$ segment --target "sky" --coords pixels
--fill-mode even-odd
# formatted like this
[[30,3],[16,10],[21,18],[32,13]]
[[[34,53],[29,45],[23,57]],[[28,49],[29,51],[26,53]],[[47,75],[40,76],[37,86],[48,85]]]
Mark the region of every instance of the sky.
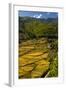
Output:
[[18,14],[19,16],[24,17],[28,17],[41,18],[46,18],[44,19],[51,18],[57,18],[58,17],[58,13],[56,12],[42,12],[30,11],[19,11]]

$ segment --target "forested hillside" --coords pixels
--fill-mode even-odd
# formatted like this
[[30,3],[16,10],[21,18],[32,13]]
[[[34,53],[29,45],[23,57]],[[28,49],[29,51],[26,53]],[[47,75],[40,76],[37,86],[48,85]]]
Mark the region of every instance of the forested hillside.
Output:
[[21,42],[21,40],[25,40],[29,39],[38,38],[44,37],[51,38],[55,38],[53,37],[57,38],[58,36],[58,26],[57,17],[56,19],[54,18],[43,19],[39,19],[27,17],[19,17],[19,39],[20,41],[18,42]]

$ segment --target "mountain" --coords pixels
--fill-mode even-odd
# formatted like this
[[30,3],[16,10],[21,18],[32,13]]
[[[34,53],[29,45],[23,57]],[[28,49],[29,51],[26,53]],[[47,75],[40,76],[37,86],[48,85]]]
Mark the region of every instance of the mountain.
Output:
[[27,22],[28,21],[35,20],[43,22],[57,22],[58,20],[58,18],[46,18],[48,19],[43,18],[39,18],[27,17],[19,17],[20,21],[26,21]]
[[41,18],[37,19],[39,18],[27,17],[19,17],[19,42],[21,42],[23,40],[36,38],[45,37],[53,37],[51,38],[55,37],[58,37],[58,18],[46,18],[48,19]]

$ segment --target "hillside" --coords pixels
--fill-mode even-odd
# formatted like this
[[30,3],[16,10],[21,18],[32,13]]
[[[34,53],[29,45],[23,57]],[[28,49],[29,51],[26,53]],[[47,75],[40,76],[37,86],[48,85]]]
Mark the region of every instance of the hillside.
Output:
[[18,54],[19,52],[18,65],[19,69],[18,71],[18,75],[19,79],[30,78],[41,78],[54,77],[58,77],[58,18],[54,18],[42,19],[43,18],[39,19],[30,17],[19,17],[19,49]]
[[56,17],[56,19],[54,18],[43,19],[39,19],[28,17],[19,17],[19,42],[21,42],[21,40],[31,39],[35,38],[46,37],[50,37],[48,38],[52,37],[50,38],[56,37],[57,38],[58,37],[57,33],[58,35],[58,22],[56,21],[58,21]]

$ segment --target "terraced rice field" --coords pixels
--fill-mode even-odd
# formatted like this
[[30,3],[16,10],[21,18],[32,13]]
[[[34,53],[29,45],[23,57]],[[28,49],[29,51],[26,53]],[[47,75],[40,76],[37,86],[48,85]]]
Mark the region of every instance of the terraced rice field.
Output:
[[19,67],[18,74],[20,79],[25,78],[34,78],[47,77],[47,73],[49,72],[49,64],[50,66],[49,57],[49,50],[48,46],[49,48],[48,44],[49,46],[47,39],[41,38],[43,39],[36,40],[35,39],[33,40],[22,41],[24,42],[20,43],[19,48],[19,57],[18,61],[19,65],[18,63]]

